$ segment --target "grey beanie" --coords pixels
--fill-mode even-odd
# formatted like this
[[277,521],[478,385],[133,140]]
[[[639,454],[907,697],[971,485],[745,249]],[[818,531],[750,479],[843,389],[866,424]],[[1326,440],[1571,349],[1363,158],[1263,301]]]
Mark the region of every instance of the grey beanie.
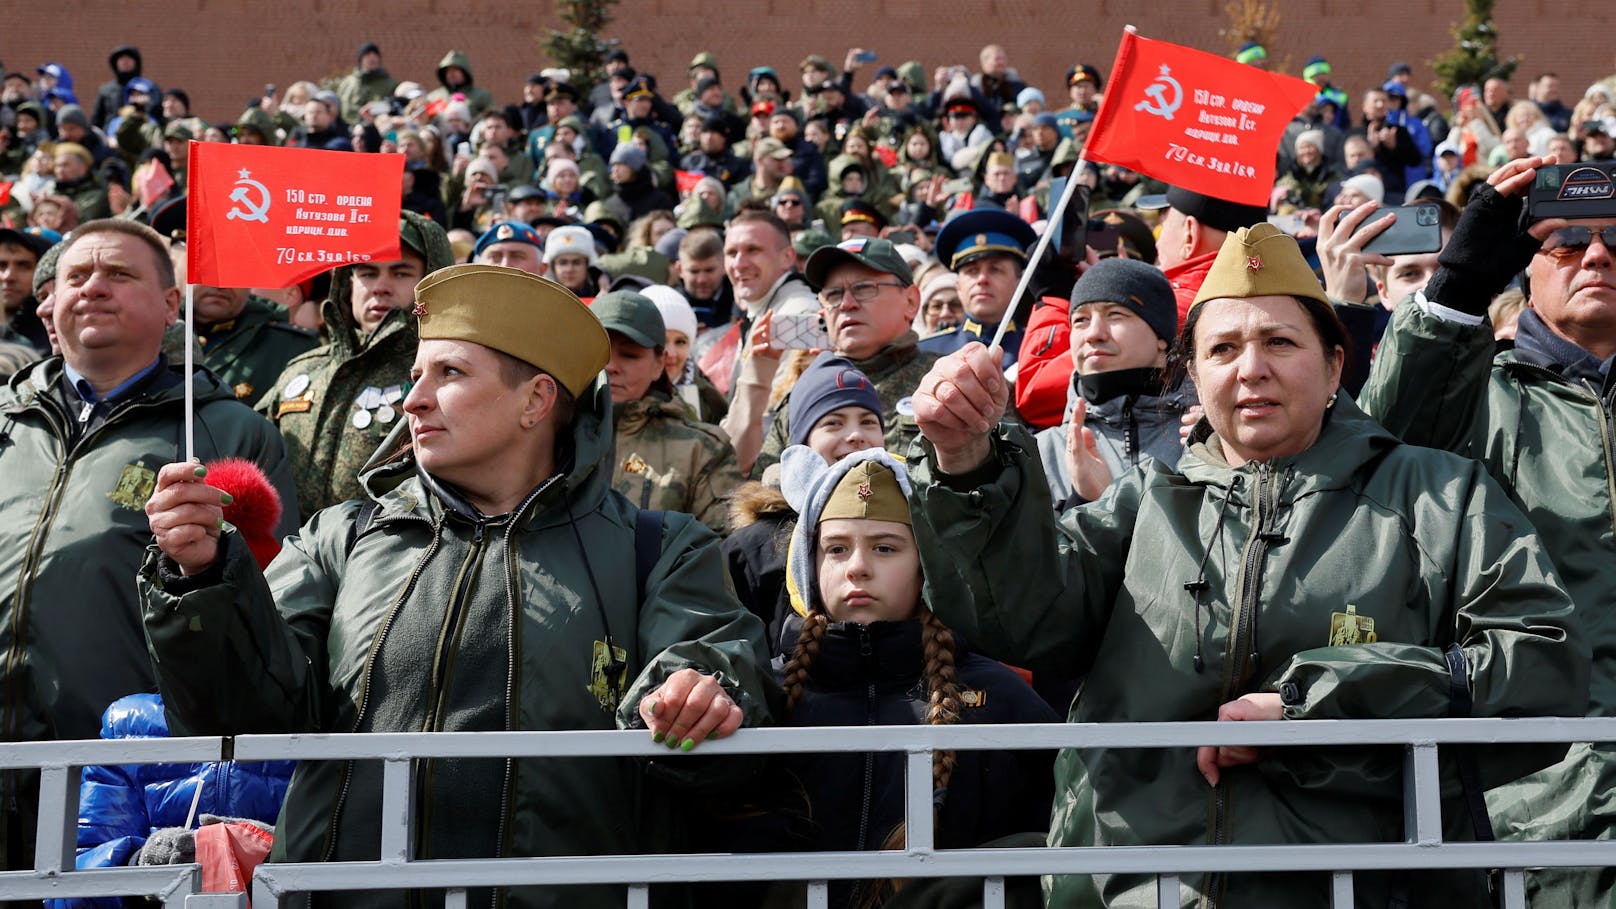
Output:
[[1072,309],[1087,303],[1106,302],[1125,305],[1145,322],[1162,339],[1171,343],[1177,334],[1177,303],[1171,284],[1159,268],[1137,260],[1107,257],[1088,269],[1073,286],[1070,298]]
[[84,129],[90,129],[90,121],[81,106],[73,104],[63,105],[56,113],[56,122],[58,127],[69,124],[78,126]]
[[618,144],[611,154],[609,163],[614,165],[620,163],[628,166],[636,172],[643,170],[646,165],[646,153],[636,145],[629,142],[624,142]]

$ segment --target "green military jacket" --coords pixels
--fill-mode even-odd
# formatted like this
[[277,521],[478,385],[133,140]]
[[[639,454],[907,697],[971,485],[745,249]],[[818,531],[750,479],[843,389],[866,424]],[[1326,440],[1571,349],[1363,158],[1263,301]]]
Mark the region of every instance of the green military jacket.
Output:
[[[1526,361],[1515,351],[1496,354],[1491,325],[1467,326],[1439,319],[1408,300],[1396,307],[1362,395],[1365,408],[1405,441],[1477,458],[1532,521],[1575,603],[1580,627],[1590,642],[1594,661],[1589,716],[1616,716],[1616,404],[1611,397]],[[1501,838],[1530,840],[1616,837],[1616,745],[1575,744],[1563,762],[1488,794],[1493,823]],[[1616,891],[1616,868],[1543,870],[1528,874],[1528,887],[1534,909],[1606,905]]]
[[[359,483],[359,472],[402,415],[402,404],[417,346],[416,322],[408,307],[393,311],[366,336],[359,335],[352,311],[351,266],[333,270],[331,295],[322,308],[330,343],[293,359],[256,405],[281,430],[294,468],[301,512],[306,518],[322,508],[365,495]],[[425,249],[427,273],[453,263],[453,253],[441,228],[408,210],[402,214],[406,244],[418,250]]]
[[[906,454],[919,433],[914,417],[911,399],[921,380],[941,355],[917,348],[918,336],[911,330],[868,359],[852,361],[874,384],[884,408],[885,448],[898,455]],[[788,446],[789,398],[785,398],[775,412],[764,439],[761,451],[752,469],[752,477],[760,477],[767,467],[779,461],[781,453]]]
[[399,83],[383,67],[364,73],[356,68],[344,76],[338,84],[336,92],[340,100],[342,119],[350,124],[361,122],[361,108],[373,101],[390,99]]
[[[4,741],[97,738],[104,710],[114,699],[153,688],[155,680],[139,625],[140,610],[131,579],[152,536],[144,507],[161,466],[183,459],[183,381],[177,368],[164,385],[115,403],[103,422],[75,441],[69,429],[74,418],[62,400],[63,364],[57,356],[27,366],[0,387],[0,654],[0,681],[4,688]],[[206,462],[221,457],[246,457],[262,467],[283,499],[294,496],[291,475],[281,437],[204,370],[195,376],[195,454]],[[16,788],[31,784],[17,774],[0,776],[0,802],[31,819],[36,806]],[[0,855],[10,834],[32,844],[34,829],[0,831]],[[285,514],[276,535],[296,530],[296,514]]]
[[642,399],[615,405],[616,460],[612,478],[612,487],[639,508],[675,511],[693,515],[719,534],[727,530],[727,501],[729,493],[742,482],[734,451],[726,435],[717,426],[692,420],[684,403],[655,388]]
[[319,338],[315,333],[291,324],[283,307],[258,297],[249,297],[242,312],[233,319],[207,326],[197,334],[204,356],[204,362],[237,397],[251,405],[264,396],[266,390],[280,375],[290,360],[319,346]]
[[[440,61],[436,71],[441,84],[429,93],[428,101],[451,101],[455,95],[463,95],[469,107],[473,122],[480,118],[483,112],[494,105],[492,93],[485,87],[475,84],[473,74],[468,55],[459,51],[449,51]],[[466,84],[451,88],[443,81],[445,70],[451,66],[459,67],[465,74],[467,79]]]
[[[1001,427],[993,461],[969,477],[941,477],[928,455],[911,461],[916,531],[930,603],[940,618],[996,659],[1061,678],[1086,678],[1069,714],[1073,722],[1210,721],[1221,705],[1250,692],[1279,692],[1287,720],[1443,717],[1455,707],[1444,648],[1462,647],[1475,716],[1579,715],[1586,704],[1588,650],[1560,581],[1526,519],[1476,463],[1399,442],[1341,396],[1314,446],[1296,456],[1230,468],[1204,421],[1176,470],[1151,462],[1120,478],[1101,499],[1053,517],[1034,439],[1019,427]],[[1058,763],[1050,845],[1169,845],[1403,841],[1402,753],[1397,749],[1271,749],[1256,763],[1226,768],[1216,789],[1197,772],[1195,749],[1137,751],[1092,748],[1063,751]],[[1182,906],[1329,906],[1328,874],[1185,875],[1180,886]],[[1485,905],[1478,873],[1356,874],[1358,906],[1417,905]],[[1046,880],[1050,905],[1156,906],[1154,877],[1120,874]],[[1541,767],[1565,751],[1491,749],[1481,759],[1482,784],[1487,787]],[[1463,811],[1450,811],[1448,838],[1467,838]]]
[[[717,675],[753,725],[766,722],[765,688],[768,662],[761,624],[733,597],[716,536],[686,515],[664,515],[657,555],[641,592],[636,586],[636,508],[610,488],[610,391],[600,381],[582,396],[567,467],[536,489],[510,514],[486,518],[405,456],[367,471],[364,482],[374,513],[361,527],[359,501],[318,511],[263,574],[233,532],[215,569],[188,580],[163,571],[154,549],[139,580],[154,665],[175,734],[612,729],[637,727],[639,701],[676,670],[689,667]],[[419,761],[416,858],[587,855],[678,849],[657,831],[679,818],[663,798],[671,776],[695,774],[696,762],[680,765],[677,756],[665,766],[627,758]],[[379,763],[304,762],[294,777],[281,815],[272,861],[376,860],[381,807]],[[626,897],[621,886],[513,890],[507,905],[525,907],[621,907]],[[328,903],[356,907],[404,905],[402,893],[342,894]],[[613,675],[608,652],[625,665]]]

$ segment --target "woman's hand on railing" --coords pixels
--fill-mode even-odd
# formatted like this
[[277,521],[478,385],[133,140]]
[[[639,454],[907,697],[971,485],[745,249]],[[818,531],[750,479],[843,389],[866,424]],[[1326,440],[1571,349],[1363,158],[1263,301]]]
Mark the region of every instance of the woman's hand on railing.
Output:
[[708,738],[722,738],[731,734],[741,726],[743,718],[741,709],[713,676],[688,668],[674,673],[660,686],[642,699],[639,706],[640,714],[652,732],[654,741],[682,751],[689,751]]
[[[1267,692],[1249,694],[1220,706],[1217,721],[1246,721],[1279,720],[1283,719],[1283,703],[1279,694]],[[1257,762],[1260,755],[1260,748],[1248,746],[1201,746],[1197,753],[1197,767],[1210,785],[1215,786],[1219,783],[1221,768]]]

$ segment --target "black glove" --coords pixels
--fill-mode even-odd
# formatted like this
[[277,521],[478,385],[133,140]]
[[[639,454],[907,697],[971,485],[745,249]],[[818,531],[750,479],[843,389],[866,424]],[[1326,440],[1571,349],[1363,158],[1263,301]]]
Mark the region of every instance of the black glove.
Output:
[[1439,256],[1440,267],[1425,289],[1426,300],[1444,307],[1477,316],[1484,315],[1493,297],[1504,290],[1512,279],[1528,266],[1540,243],[1525,231],[1529,223],[1522,197],[1501,195],[1492,185],[1483,184],[1476,189],[1463,212],[1453,235]]

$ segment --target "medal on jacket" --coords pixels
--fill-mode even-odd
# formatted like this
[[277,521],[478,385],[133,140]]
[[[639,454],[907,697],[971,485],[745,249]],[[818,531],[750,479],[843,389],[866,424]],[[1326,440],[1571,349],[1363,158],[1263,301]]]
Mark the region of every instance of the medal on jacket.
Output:
[[1378,638],[1374,629],[1375,623],[1373,618],[1357,614],[1355,605],[1348,604],[1345,612],[1332,612],[1328,646],[1342,646],[1377,642]]
[[597,640],[592,643],[591,679],[589,687],[604,711],[614,712],[620,703],[624,681],[624,669],[629,655],[623,647],[608,647],[606,642]]

